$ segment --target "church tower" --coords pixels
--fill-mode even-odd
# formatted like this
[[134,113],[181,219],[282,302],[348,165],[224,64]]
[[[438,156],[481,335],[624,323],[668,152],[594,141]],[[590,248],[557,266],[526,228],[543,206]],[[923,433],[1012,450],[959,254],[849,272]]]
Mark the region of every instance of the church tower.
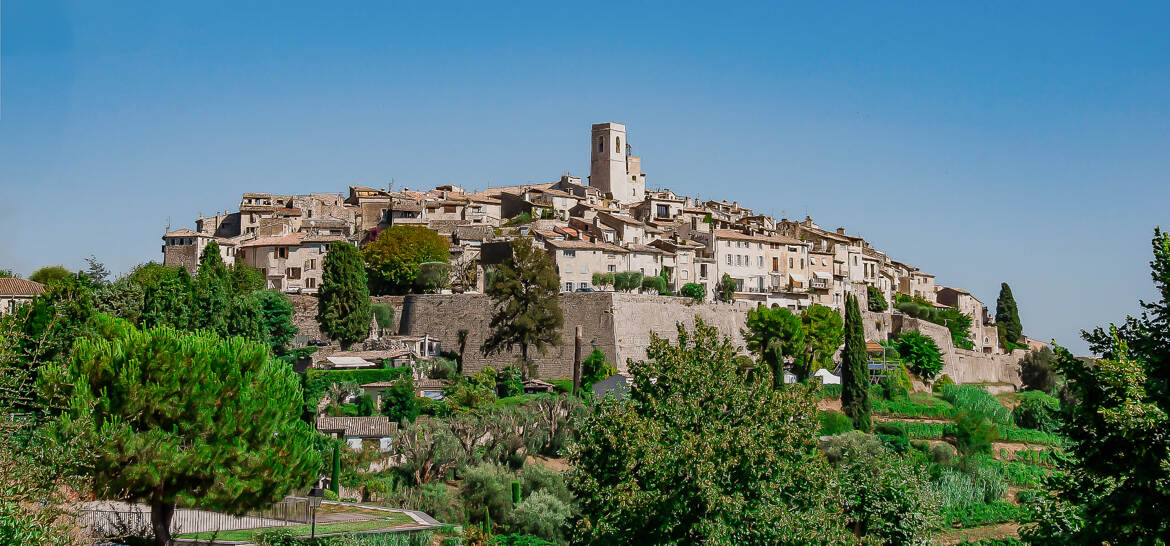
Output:
[[640,158],[628,156],[629,145],[626,139],[626,127],[621,124],[610,122],[592,125],[591,138],[591,163],[589,184],[610,195],[614,200],[628,204],[641,202],[645,195],[645,180],[640,168]]

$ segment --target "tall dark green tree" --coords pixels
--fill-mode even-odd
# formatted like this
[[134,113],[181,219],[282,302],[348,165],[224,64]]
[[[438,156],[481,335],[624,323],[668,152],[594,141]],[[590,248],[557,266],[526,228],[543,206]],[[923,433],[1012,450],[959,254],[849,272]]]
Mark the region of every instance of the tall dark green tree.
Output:
[[192,302],[193,306],[190,325],[191,329],[205,329],[222,336],[230,335],[229,324],[233,313],[234,293],[227,269],[221,257],[218,244],[214,241],[210,241],[201,255],[198,273],[194,283]]
[[868,295],[867,300],[868,310],[872,312],[885,312],[888,308],[888,304],[881,290],[873,286],[868,286],[867,291]]
[[287,295],[273,290],[259,290],[248,296],[257,302],[261,312],[262,325],[267,342],[275,355],[282,355],[287,349],[287,343],[297,334],[298,330],[292,322],[294,311],[292,303]]
[[1076,403],[1065,407],[1060,431],[1067,439],[1065,450],[1070,457],[1059,458],[1059,471],[1048,485],[1053,498],[1039,510],[1045,516],[1025,532],[1032,543],[1055,544],[1163,544],[1170,535],[1170,412],[1170,234],[1154,230],[1152,276],[1159,299],[1143,303],[1141,316],[1127,318],[1124,324],[1081,333],[1093,352],[1103,356],[1096,360],[1075,358],[1067,349],[1057,347],[1056,370],[1067,379],[1065,386]]
[[493,299],[495,308],[492,318],[492,331],[481,347],[482,354],[489,355],[511,350],[519,346],[524,364],[524,378],[528,379],[530,370],[529,348],[532,347],[543,353],[547,347],[560,344],[563,315],[559,303],[559,279],[552,261],[544,251],[534,246],[532,238],[520,237],[511,242],[511,255],[500,264],[494,279],[485,292]]
[[367,244],[360,252],[366,264],[370,283],[376,293],[404,293],[415,287],[421,264],[430,262],[447,263],[450,257],[449,248],[449,241],[435,231],[422,226],[404,225],[395,225],[381,232],[376,240]]
[[365,269],[359,251],[354,245],[341,241],[330,243],[323,267],[322,282],[318,297],[317,320],[323,333],[339,343],[344,349],[368,337],[372,318],[372,313]]
[[1022,335],[1022,327],[1018,313],[1018,308],[1009,285],[1005,282],[1001,284],[1001,289],[997,301],[995,318],[1001,343],[1007,346],[1004,342],[1017,343]]
[[98,493],[122,495],[149,503],[156,544],[169,544],[171,521],[177,501],[183,497],[207,508],[239,514],[278,500],[288,491],[312,482],[320,465],[311,426],[300,419],[302,394],[296,373],[272,359],[267,346],[237,338],[223,339],[207,332],[187,333],[164,327],[140,331],[127,322],[99,314],[94,321],[97,337],[78,339],[69,363],[47,366],[37,385],[70,400],[69,411],[59,418],[59,434],[91,440],[96,455],[92,470]]
[[867,431],[872,427],[871,411],[872,407],[869,398],[869,385],[868,358],[865,345],[864,328],[857,299],[851,295],[847,295],[844,325],[845,335],[842,363],[841,381],[842,387],[842,409],[853,421],[855,429]]
[[145,286],[145,293],[141,321],[144,328],[164,325],[179,329],[188,329],[192,322],[191,316],[193,312],[193,281],[185,267],[169,268],[156,264],[149,264],[135,272],[132,277]]

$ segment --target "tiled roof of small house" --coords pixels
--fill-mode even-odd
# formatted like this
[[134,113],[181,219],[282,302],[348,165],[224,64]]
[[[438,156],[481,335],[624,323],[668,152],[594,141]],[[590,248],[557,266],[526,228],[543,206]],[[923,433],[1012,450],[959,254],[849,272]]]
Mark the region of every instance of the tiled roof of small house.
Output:
[[300,244],[307,234],[301,232],[297,232],[279,236],[263,237],[251,240],[239,246],[242,248],[246,248],[268,246],[295,246]]
[[36,296],[45,292],[44,287],[41,283],[24,279],[14,278],[0,278],[0,295],[11,296]]
[[338,433],[344,436],[351,437],[378,438],[391,436],[397,432],[398,424],[385,416],[357,417],[347,417],[319,416],[316,425],[319,431],[325,433]]

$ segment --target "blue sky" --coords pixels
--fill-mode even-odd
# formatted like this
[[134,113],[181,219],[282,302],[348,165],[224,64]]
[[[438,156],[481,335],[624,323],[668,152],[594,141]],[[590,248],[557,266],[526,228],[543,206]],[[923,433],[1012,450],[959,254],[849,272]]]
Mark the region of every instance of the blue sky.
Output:
[[91,252],[119,273],[142,261],[159,260],[164,226],[191,227],[197,214],[235,208],[243,191],[342,191],[351,184],[421,188],[449,182],[475,188],[588,174],[588,125],[610,120],[627,124],[635,153],[642,156],[649,186],[744,203],[779,217],[811,215],[824,227],[846,226],[898,259],[935,273],[940,283],[967,288],[993,306],[1001,280],[1012,284],[1027,334],[1085,350],[1078,329],[1121,319],[1153,294],[1147,268],[1154,225],[1170,226],[1170,4],[982,3],[978,6],[864,2],[823,7],[791,4],[631,3],[346,3],[344,8],[301,2],[98,3],[7,0],[0,6],[0,265],[27,274],[46,263],[78,268]]

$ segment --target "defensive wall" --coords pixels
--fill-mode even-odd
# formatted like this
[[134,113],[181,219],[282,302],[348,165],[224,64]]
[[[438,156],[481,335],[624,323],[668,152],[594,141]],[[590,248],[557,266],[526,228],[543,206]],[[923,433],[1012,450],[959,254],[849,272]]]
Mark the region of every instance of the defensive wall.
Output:
[[[677,339],[677,323],[692,328],[696,316],[732,338],[733,345],[744,347],[742,330],[751,303],[696,303],[688,298],[608,292],[562,294],[560,302],[564,315],[560,346],[549,346],[544,353],[530,347],[529,356],[537,364],[539,377],[555,379],[572,377],[575,326],[581,325],[585,354],[597,347],[621,371],[628,370],[628,360],[644,359],[652,332],[671,340]],[[395,305],[395,322],[399,334],[417,336],[428,335],[440,341],[444,351],[463,352],[465,373],[474,373],[489,365],[498,368],[514,363],[519,357],[519,349],[485,357],[479,349],[491,331],[492,301],[484,294],[414,294],[371,298],[375,301]],[[1019,386],[1019,361],[1026,352],[1016,351],[1009,355],[991,355],[955,348],[946,327],[897,313],[878,313],[862,311],[867,340],[885,340],[904,331],[918,331],[934,339],[943,353],[944,365],[942,372],[958,383],[1006,383]],[[315,323],[316,301],[313,296],[295,296],[296,324],[309,339],[324,339]]]

